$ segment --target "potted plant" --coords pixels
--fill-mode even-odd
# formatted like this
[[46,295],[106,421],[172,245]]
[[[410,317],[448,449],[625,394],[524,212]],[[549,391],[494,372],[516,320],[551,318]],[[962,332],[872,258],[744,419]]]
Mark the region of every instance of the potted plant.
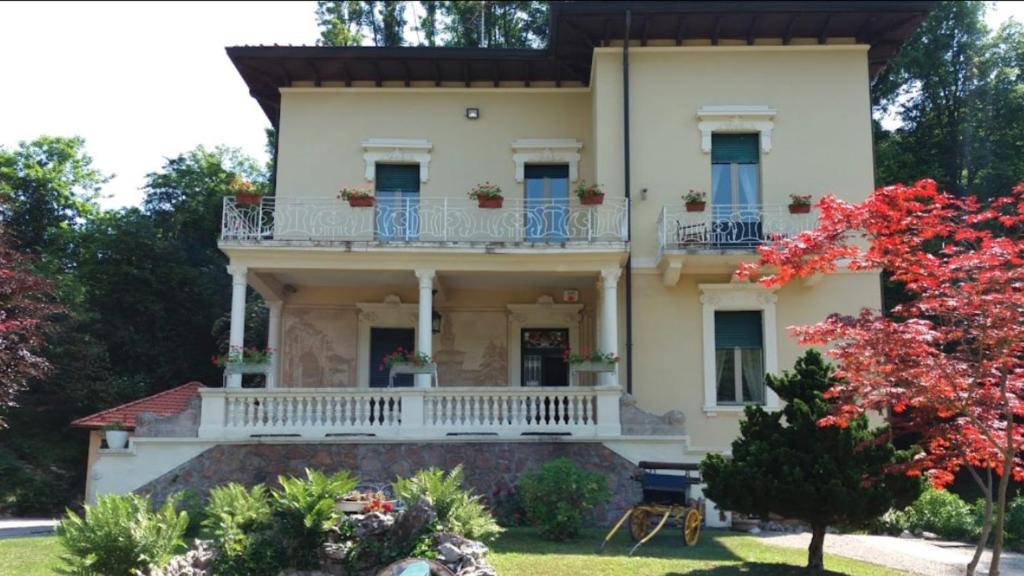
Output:
[[355,187],[351,188],[343,187],[338,194],[338,198],[343,199],[348,201],[350,207],[372,207],[375,203],[375,198],[371,193],[369,189],[365,187]]
[[388,370],[390,382],[396,374],[423,374],[434,375],[436,384],[436,364],[433,357],[421,352],[406,350],[402,347],[398,347],[392,352],[384,356],[379,367],[381,371]]
[[585,348],[579,353],[573,352],[571,348],[566,348],[563,352],[563,357],[568,364],[576,371],[589,372],[607,372],[614,371],[616,365],[619,361],[619,357],[614,353],[588,352]]
[[704,212],[706,205],[706,193],[702,190],[690,189],[688,193],[684,194],[683,197],[687,212]]
[[574,190],[582,205],[598,205],[603,204],[604,197],[605,195],[599,184],[592,184],[588,185],[585,181],[581,181]]
[[802,195],[790,194],[791,201],[788,207],[791,214],[805,214],[810,212],[811,206],[811,195]]
[[264,192],[253,183],[244,179],[239,176],[235,176],[229,184],[229,188],[230,194],[234,196],[236,204],[241,205],[256,205],[260,204]]
[[121,421],[116,421],[103,426],[102,430],[107,444],[108,449],[121,450],[126,448],[128,440],[128,432],[126,427]]
[[396,503],[381,491],[365,491],[353,490],[343,496],[341,500],[337,502],[336,506],[337,510],[343,513],[359,513],[366,514],[372,512],[390,513],[394,511]]
[[501,189],[497,184],[493,184],[488,181],[484,183],[476,185],[468,194],[469,197],[478,201],[478,208],[493,209],[501,208],[503,204],[503,197]]

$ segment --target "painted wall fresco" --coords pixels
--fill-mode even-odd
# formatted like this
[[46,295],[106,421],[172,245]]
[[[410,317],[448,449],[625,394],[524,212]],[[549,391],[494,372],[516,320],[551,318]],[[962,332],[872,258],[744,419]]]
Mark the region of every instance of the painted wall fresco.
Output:
[[438,364],[438,378],[441,386],[506,386],[508,349],[507,338],[507,320],[505,311],[460,311],[450,310],[443,313],[443,323],[439,346],[435,353],[435,358]]
[[356,387],[357,315],[355,309],[295,308],[285,308],[282,320],[282,386],[287,387]]

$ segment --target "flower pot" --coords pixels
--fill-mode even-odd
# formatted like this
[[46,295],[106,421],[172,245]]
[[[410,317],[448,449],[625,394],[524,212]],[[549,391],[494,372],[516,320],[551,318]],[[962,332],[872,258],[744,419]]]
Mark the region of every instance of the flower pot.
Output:
[[478,197],[478,207],[482,209],[497,209],[502,208],[503,204],[503,196],[495,196],[493,197]]
[[262,196],[260,194],[246,193],[236,193],[235,198],[236,204],[241,205],[256,205],[260,204]]
[[798,205],[794,204],[790,204],[788,207],[790,214],[805,214],[810,212],[811,206],[808,204],[804,204]]
[[706,206],[706,202],[690,202],[685,204],[687,212],[703,212]]
[[105,437],[108,449],[121,450],[126,448],[128,440],[128,432],[124,430],[110,430],[105,432]]
[[352,514],[359,513],[369,504],[369,502],[355,501],[347,501],[343,500],[336,503],[336,508],[339,512]]
[[593,194],[581,197],[580,201],[582,205],[599,205],[603,204],[604,194]]
[[366,196],[362,197],[354,197],[348,198],[348,202],[351,207],[370,207],[374,206],[375,202],[375,198],[371,196]]

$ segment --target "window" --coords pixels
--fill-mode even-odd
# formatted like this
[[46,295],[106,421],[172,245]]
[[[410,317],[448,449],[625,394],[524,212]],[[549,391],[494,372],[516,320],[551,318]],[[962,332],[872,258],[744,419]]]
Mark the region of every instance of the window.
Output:
[[569,166],[563,165],[525,165],[525,227],[527,242],[563,242],[568,239],[569,195]]
[[715,355],[716,401],[721,405],[754,403],[763,404],[765,400],[764,372],[763,321],[761,311],[716,311],[714,315],[715,329]]
[[532,387],[539,386],[568,386],[568,367],[563,355],[564,351],[569,345],[569,329],[537,329],[529,328],[522,330],[521,356],[522,360],[522,386]]
[[418,211],[419,205],[420,167],[415,164],[376,164],[375,194],[377,199],[376,220],[376,229],[377,239],[381,241],[414,241],[418,238],[419,224]]
[[712,134],[712,215],[714,223],[712,230],[712,241],[717,244],[754,245],[760,243],[761,233],[760,229],[759,134]]

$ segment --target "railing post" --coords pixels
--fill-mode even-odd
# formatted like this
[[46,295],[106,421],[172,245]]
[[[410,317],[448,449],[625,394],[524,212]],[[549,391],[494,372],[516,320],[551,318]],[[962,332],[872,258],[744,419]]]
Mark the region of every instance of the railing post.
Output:
[[593,208],[588,211],[587,226],[587,239],[588,243],[593,243],[593,223],[594,213],[597,208]]
[[617,386],[601,387],[594,388],[596,402],[597,424],[595,431],[596,436],[621,436],[620,405],[621,388]]
[[399,396],[401,403],[401,418],[399,428],[399,437],[421,438],[426,435],[425,424],[425,416],[426,406],[425,397],[427,390],[422,388],[403,389]]
[[199,393],[201,398],[200,417],[200,425],[198,429],[198,438],[215,438],[223,436],[226,422],[226,391],[222,389],[214,389],[200,388]]
[[448,221],[447,217],[448,211],[448,199],[446,196],[443,200],[442,209],[442,219],[443,241],[446,242],[448,241]]

